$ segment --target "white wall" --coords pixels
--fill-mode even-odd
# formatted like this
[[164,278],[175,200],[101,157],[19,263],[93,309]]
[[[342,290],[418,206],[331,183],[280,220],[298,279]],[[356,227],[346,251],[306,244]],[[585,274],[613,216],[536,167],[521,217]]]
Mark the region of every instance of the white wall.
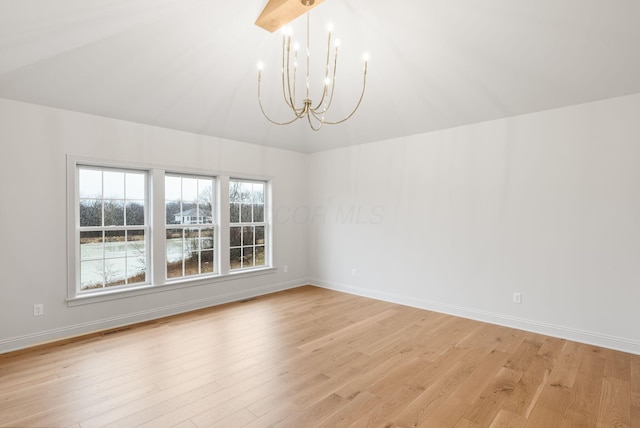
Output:
[[[0,265],[0,352],[47,341],[308,283],[308,276],[317,285],[634,352],[640,354],[640,219],[640,94],[410,137],[307,155],[0,99],[0,187],[2,238]],[[272,176],[274,185],[274,231],[276,273],[88,305],[66,306],[66,155],[70,154]],[[32,317],[33,303],[45,303],[45,316]],[[513,290],[522,293],[521,305],[511,303]]]
[[[634,352],[640,354],[640,94],[587,104],[311,155],[310,193],[316,216],[310,219],[310,276],[317,285]],[[521,292],[522,304],[512,304],[512,292]]]
[[[0,182],[2,255],[0,259],[0,352],[60,338],[120,325],[304,284],[307,271],[308,226],[285,215],[294,207],[307,206],[307,155],[231,141],[0,99],[0,145],[1,153]],[[71,307],[67,307],[66,242],[66,154],[140,162],[178,167],[182,166],[238,174],[273,176],[273,207],[278,216],[274,225],[274,264],[279,268],[275,273],[100,303]],[[45,316],[33,317],[33,303],[44,303]],[[289,266],[288,274],[282,271],[283,259]]]

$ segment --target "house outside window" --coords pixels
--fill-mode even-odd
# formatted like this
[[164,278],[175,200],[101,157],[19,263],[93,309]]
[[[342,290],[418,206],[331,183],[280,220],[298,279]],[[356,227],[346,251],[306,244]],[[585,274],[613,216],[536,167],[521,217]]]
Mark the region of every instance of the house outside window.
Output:
[[214,181],[213,177],[199,177],[195,176],[167,174],[165,178],[166,251],[166,270],[167,278],[179,278],[207,274],[212,274],[216,271],[214,254],[215,226],[213,219]]

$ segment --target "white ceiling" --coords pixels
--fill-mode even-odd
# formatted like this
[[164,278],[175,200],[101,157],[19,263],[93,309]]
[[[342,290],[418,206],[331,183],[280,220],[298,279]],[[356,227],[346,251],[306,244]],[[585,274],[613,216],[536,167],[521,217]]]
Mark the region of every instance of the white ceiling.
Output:
[[[342,42],[332,120],[349,112],[356,100],[361,83],[362,51],[370,52],[367,90],[362,106],[351,120],[313,133],[303,121],[284,127],[272,125],[262,117],[256,100],[258,59],[266,64],[263,78],[265,106],[275,117],[285,120],[279,78],[281,35],[269,33],[253,25],[265,0],[0,0],[0,97],[308,153],[452,127],[590,101],[640,92],[640,0],[407,0],[394,2],[378,0],[327,0],[311,12],[312,57],[324,56],[325,24],[332,22]],[[304,31],[304,17],[294,21],[294,37]],[[322,74],[320,62],[311,72]]]

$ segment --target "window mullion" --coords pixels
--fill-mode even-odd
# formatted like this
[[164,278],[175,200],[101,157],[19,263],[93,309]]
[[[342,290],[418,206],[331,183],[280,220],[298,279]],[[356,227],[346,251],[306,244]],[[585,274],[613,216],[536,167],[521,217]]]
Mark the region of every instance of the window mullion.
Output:
[[230,265],[229,261],[230,257],[230,214],[229,191],[229,176],[220,176],[218,180],[217,205],[218,203],[218,228],[217,235],[219,271],[221,275],[225,275],[229,273],[230,269]]
[[165,174],[165,170],[156,169],[152,169],[149,174],[150,180],[149,187],[150,203],[152,208],[149,213],[151,230],[150,236],[151,240],[151,254],[147,255],[148,259],[151,264],[151,276],[150,280],[152,284],[164,284],[166,281],[166,245],[165,238],[166,234],[165,219],[165,203],[164,199],[165,189],[165,184],[164,180]]

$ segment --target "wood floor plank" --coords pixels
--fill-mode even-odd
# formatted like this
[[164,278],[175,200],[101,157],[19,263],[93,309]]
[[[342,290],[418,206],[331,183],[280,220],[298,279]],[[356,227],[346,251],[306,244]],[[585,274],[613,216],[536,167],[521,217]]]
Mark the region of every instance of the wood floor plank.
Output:
[[507,410],[501,409],[498,413],[495,418],[491,423],[490,428],[522,428],[526,426],[527,420],[525,417],[518,415]]
[[616,378],[604,377],[602,384],[602,390],[599,408],[597,418],[597,427],[627,427],[631,425],[631,408],[630,387],[629,382]]
[[[422,428],[439,427],[454,427],[462,418],[462,416],[471,404],[458,398],[454,395],[450,395],[439,405],[435,407],[432,412],[424,414],[424,419],[417,426]],[[419,414],[415,416],[416,421],[422,418],[421,417]]]
[[538,353],[536,353],[513,390],[513,394],[502,404],[502,409],[508,412],[522,417],[526,419],[530,416],[531,412],[537,403],[543,390],[546,385],[553,366],[553,362]]
[[570,389],[571,399],[565,412],[563,423],[563,427],[584,426],[596,426],[597,420],[597,414],[594,414],[593,409],[598,408],[603,384],[603,379],[606,361],[602,356],[599,348],[587,346],[580,365],[575,379],[573,388]]
[[572,387],[585,350],[585,346],[574,342],[567,341],[564,346],[560,355],[550,375],[549,382],[551,386],[566,388],[570,388]]
[[[441,408],[444,403],[453,395],[453,393],[468,376],[475,370],[475,366],[471,366],[462,361],[458,361],[447,369],[442,366],[437,375],[433,371],[429,380],[425,379],[420,379],[420,383],[416,383],[423,390],[412,402],[408,403],[396,417],[394,417],[394,422],[401,426],[422,426],[434,412]],[[459,405],[456,409],[458,416],[462,415],[463,406]],[[462,401],[456,400],[447,403],[449,404],[453,403],[457,404]],[[442,420],[439,416],[435,419],[442,423]],[[465,409],[469,406],[464,405]]]
[[299,414],[302,409],[287,401],[278,400],[280,401],[272,407],[270,411],[260,416],[256,416],[254,421],[243,426],[246,428],[263,428],[276,426],[287,418],[294,414]]
[[631,400],[630,407],[630,417],[631,421],[630,426],[633,428],[640,428],[640,393],[632,392],[630,400]]
[[87,428],[98,427],[260,427],[485,427],[590,427],[627,426],[640,428],[640,356],[351,295],[308,286],[232,303],[0,355],[0,427],[31,426]]
[[491,424],[502,407],[503,403],[512,395],[515,388],[522,376],[522,372],[504,366],[481,393],[472,403],[463,416],[465,419],[483,426],[487,426]]

